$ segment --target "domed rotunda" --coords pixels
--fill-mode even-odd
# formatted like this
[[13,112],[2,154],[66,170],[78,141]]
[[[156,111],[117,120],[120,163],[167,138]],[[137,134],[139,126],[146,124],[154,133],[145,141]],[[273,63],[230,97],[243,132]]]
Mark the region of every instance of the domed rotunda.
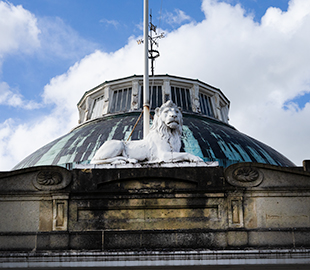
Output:
[[[242,162],[254,162],[289,167],[295,166],[291,161],[270,147],[238,131],[228,123],[228,117],[230,102],[221,90],[198,80],[168,75],[158,75],[150,77],[149,86],[151,116],[155,108],[160,106],[170,99],[181,108],[183,113],[183,131],[181,152],[187,152],[200,157],[205,161],[218,161],[220,166],[226,167],[232,164]],[[105,142],[112,139],[123,140],[139,140],[143,138],[143,123],[140,119],[143,105],[143,76],[133,76],[105,82],[86,92],[78,103],[79,117],[79,125],[67,134],[42,147],[16,165],[13,170],[36,166],[47,165],[56,165],[73,169],[78,164],[88,165],[98,148]]]
[[[148,25],[152,33],[156,27],[148,21],[148,1],[144,0],[144,42],[144,60],[145,75],[136,75],[105,82],[85,92],[77,105],[79,113],[78,125],[70,132],[42,147],[17,164],[11,172],[0,172],[0,265],[12,269],[47,269],[87,268],[106,269],[143,269],[147,267],[167,270],[191,268],[196,269],[236,269],[249,267],[259,269],[288,269],[289,265],[303,269],[310,269],[310,160],[303,160],[303,167],[297,167],[291,161],[269,146],[236,130],[228,121],[230,102],[221,90],[199,80],[169,75],[153,75],[153,61],[160,53],[152,47],[163,34],[153,36],[148,34]],[[152,76],[148,76],[148,59],[151,59]],[[180,111],[175,105],[181,109],[183,117],[182,129]]]
[[[237,269],[251,267],[257,269],[292,269],[310,269],[310,161],[304,159],[302,167],[298,167],[272,148],[238,131],[228,123],[229,101],[220,90],[198,80],[167,75],[151,76],[149,82],[150,112],[155,126],[165,118],[167,126],[178,133],[177,148],[173,148],[175,140],[172,135],[168,138],[157,129],[151,129],[144,139],[145,127],[142,122],[142,103],[147,104],[143,97],[143,76],[134,76],[105,82],[86,92],[78,103],[79,125],[67,134],[44,146],[23,160],[11,172],[0,172],[0,265],[4,262],[11,269],[63,269],[71,268],[122,269],[126,268],[144,269],[148,267],[169,270],[190,268],[194,269]],[[175,104],[183,110],[183,124],[180,144],[180,112]],[[144,105],[143,118],[149,113]],[[159,146],[155,151],[152,147],[156,142]],[[160,145],[167,138],[167,144]],[[178,153],[180,145],[183,153]],[[165,104],[160,110],[155,109]],[[176,121],[169,121],[174,116]]]

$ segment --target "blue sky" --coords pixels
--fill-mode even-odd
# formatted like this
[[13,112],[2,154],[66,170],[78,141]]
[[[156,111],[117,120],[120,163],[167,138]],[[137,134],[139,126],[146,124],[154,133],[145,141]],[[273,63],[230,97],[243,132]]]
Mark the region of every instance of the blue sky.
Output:
[[[157,60],[158,72],[197,78],[220,88],[231,101],[230,122],[241,131],[270,145],[298,164],[307,157],[302,143],[309,129],[301,127],[306,121],[310,96],[307,58],[309,53],[305,48],[310,44],[306,37],[309,24],[310,9],[307,0],[229,0],[225,1],[207,0],[150,0],[149,6],[152,10],[153,22],[166,32],[167,37],[160,41],[161,57]],[[138,63],[139,55],[143,48],[133,41],[142,37],[143,1],[123,0],[12,0],[0,2],[0,161],[0,170],[8,170],[24,157],[46,143],[69,131],[77,122],[77,112],[76,105],[83,92],[103,81],[138,73],[142,70],[142,62]],[[173,57],[186,56],[172,65],[170,59],[177,51],[179,56]],[[205,59],[201,59],[199,52],[204,54]],[[184,68],[193,65],[198,68]],[[117,61],[120,66],[113,68]],[[292,122],[294,128],[288,128]],[[192,62],[185,57],[192,57]],[[298,146],[292,145],[297,140]]]
[[[43,27],[41,35],[46,39],[49,34],[60,50],[56,55],[53,48],[44,47],[30,54],[22,54],[18,51],[5,56],[2,65],[1,80],[7,82],[15,91],[20,92],[25,98],[40,102],[42,92],[45,85],[55,76],[66,72],[70,66],[92,52],[96,49],[111,52],[118,50],[126,44],[129,37],[142,35],[143,0],[139,1],[125,0],[117,0],[113,1],[105,0],[13,0],[8,2],[16,6],[21,5],[35,16]],[[182,24],[192,20],[199,22],[205,18],[201,8],[201,1],[175,0],[162,1],[158,0],[151,0],[148,5],[152,11],[154,24],[166,30],[171,31],[177,28]],[[260,1],[254,0],[240,1],[232,0],[227,2],[233,5],[241,4],[248,14],[252,14],[255,21],[259,22],[269,6],[279,7],[283,11],[287,10],[288,0],[274,0]],[[3,121],[9,117],[16,116],[22,120],[26,117],[30,118],[39,111],[24,111],[6,106],[5,110],[1,110],[0,121]],[[168,15],[177,16],[177,11],[183,11],[190,19],[183,18],[176,21],[169,20]],[[84,44],[66,44],[66,36],[76,35],[78,40]],[[52,108],[44,106],[38,110],[46,112]]]

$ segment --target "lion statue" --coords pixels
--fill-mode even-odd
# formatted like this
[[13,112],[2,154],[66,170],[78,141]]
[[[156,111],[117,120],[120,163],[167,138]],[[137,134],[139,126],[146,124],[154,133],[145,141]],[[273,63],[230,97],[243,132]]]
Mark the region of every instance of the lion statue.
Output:
[[106,163],[121,164],[128,162],[131,163],[136,163],[142,161],[153,163],[189,161],[192,162],[203,162],[201,158],[186,152],[180,152],[183,120],[181,109],[176,106],[173,102],[169,100],[160,107],[155,109],[155,113],[154,120],[149,133],[144,140],[130,141],[111,140],[105,142],[96,152],[90,163],[93,164],[102,164]]

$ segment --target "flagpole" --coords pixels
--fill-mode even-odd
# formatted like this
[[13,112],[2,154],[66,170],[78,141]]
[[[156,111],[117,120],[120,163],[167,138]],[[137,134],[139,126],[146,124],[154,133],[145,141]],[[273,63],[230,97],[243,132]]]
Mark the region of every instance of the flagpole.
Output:
[[149,86],[148,55],[148,39],[149,41],[148,32],[149,23],[148,18],[148,0],[144,0],[144,66],[143,87],[143,135],[144,133],[143,138],[145,139],[149,132],[150,117],[149,100]]

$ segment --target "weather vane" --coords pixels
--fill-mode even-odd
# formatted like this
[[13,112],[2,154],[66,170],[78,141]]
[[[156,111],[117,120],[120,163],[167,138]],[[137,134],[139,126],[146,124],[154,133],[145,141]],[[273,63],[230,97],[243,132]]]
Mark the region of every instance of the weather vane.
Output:
[[[151,59],[151,76],[154,76],[154,62],[156,58],[160,56],[160,54],[158,50],[154,49],[154,46],[159,47],[157,40],[165,37],[163,31],[161,34],[157,35],[156,28],[157,30],[157,26],[155,26],[152,22],[152,14],[150,14],[150,19],[149,28],[150,32],[149,36],[150,48],[148,51],[148,58]],[[139,45],[143,43],[145,41],[142,39],[138,40],[137,41],[137,42]],[[154,37],[153,35],[153,31],[155,35]]]

